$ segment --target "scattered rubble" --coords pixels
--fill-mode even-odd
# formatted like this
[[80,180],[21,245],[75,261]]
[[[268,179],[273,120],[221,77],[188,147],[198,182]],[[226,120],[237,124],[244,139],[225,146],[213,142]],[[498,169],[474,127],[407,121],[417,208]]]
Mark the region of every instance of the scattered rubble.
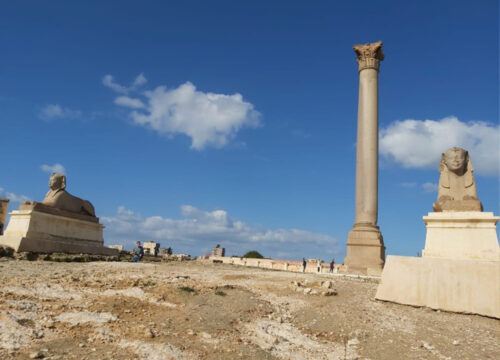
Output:
[[281,272],[219,264],[184,262],[130,264],[123,262],[104,262],[74,263],[7,259],[0,264],[0,359],[117,359],[271,359],[455,359],[500,358],[498,340],[500,333],[499,320],[473,315],[456,314],[375,301],[376,281],[335,276]]

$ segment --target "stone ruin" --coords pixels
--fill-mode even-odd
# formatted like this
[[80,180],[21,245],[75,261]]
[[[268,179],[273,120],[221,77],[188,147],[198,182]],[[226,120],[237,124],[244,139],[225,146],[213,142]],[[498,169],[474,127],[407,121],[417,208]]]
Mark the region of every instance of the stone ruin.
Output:
[[25,202],[19,206],[19,210],[15,210],[10,213],[10,219],[4,235],[0,236],[0,244],[12,248],[17,252],[52,253],[75,253],[105,255],[118,255],[118,250],[104,247],[103,236],[103,226],[95,215],[95,209],[89,201],[78,198],[68,193],[66,189],[66,175],[55,173],[49,179],[49,190],[42,202]]
[[483,212],[482,204],[478,199],[471,159],[467,151],[461,148],[453,147],[442,154],[437,202],[433,204],[434,211],[423,217],[427,230],[425,245],[421,257],[388,256],[382,275],[382,280],[376,295],[376,299],[457,312],[473,313],[500,318],[500,251],[496,230],[496,225],[500,218],[489,212]]
[[225,248],[223,248],[219,245],[221,244],[217,244],[212,250],[211,255],[213,256],[217,256],[224,257],[225,255]]

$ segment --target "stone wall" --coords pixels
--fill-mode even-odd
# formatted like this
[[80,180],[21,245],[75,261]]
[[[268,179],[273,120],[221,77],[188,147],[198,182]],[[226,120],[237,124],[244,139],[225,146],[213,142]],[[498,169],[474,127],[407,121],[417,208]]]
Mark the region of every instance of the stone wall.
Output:
[[[223,263],[244,266],[255,267],[267,269],[296,272],[302,272],[302,261],[267,259],[240,258],[238,257],[225,257],[209,255],[198,259],[203,260],[210,260]],[[317,268],[317,261],[312,262],[307,262],[305,273],[318,273]],[[334,273],[345,273],[345,267],[341,264],[335,264],[334,269]],[[321,273],[329,273],[329,263],[323,263],[321,269]]]

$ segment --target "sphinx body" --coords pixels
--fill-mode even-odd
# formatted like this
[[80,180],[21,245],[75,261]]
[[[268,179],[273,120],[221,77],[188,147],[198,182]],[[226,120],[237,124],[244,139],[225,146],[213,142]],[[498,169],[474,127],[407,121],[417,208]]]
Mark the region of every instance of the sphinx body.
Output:
[[473,173],[473,167],[468,152],[462,148],[452,147],[442,154],[440,168],[440,178],[438,186],[438,197],[437,202],[432,205],[435,212],[448,211],[483,211],[482,205],[478,198],[476,185]]
[[42,202],[42,204],[62,210],[95,217],[95,211],[93,205],[88,201],[72,195],[65,190],[66,184],[66,178],[64,174],[53,173],[49,181],[49,185],[50,189]]

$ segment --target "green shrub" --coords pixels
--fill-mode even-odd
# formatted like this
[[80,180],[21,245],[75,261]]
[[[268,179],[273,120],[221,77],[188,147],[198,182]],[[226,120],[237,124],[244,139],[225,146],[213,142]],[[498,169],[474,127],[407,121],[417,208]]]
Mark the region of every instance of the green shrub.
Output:
[[250,251],[243,255],[243,258],[250,258],[263,259],[264,257],[257,251]]
[[195,292],[195,289],[192,288],[187,286],[184,286],[180,287],[180,290],[190,293]]

